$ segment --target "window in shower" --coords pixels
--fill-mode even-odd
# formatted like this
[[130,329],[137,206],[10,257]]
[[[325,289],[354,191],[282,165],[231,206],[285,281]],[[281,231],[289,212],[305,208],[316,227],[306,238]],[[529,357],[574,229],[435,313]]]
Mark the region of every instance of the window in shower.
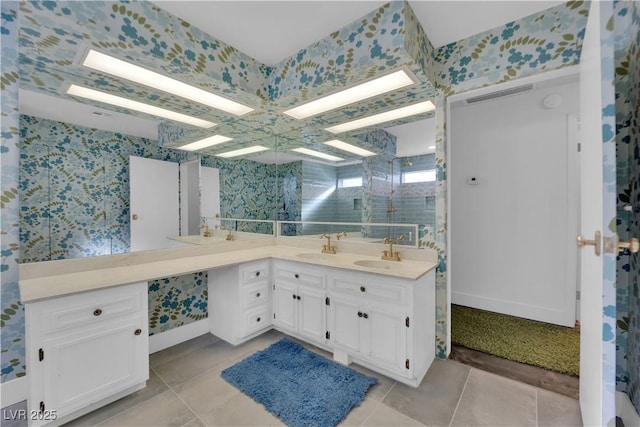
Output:
[[422,170],[406,172],[402,173],[402,182],[405,183],[433,182],[436,181],[436,172],[435,168],[430,170]]

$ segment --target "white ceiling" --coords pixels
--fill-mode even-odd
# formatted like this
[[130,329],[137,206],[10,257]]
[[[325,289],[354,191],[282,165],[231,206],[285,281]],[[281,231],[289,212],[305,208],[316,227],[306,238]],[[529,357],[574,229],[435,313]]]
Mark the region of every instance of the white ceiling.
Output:
[[[388,1],[237,1],[195,1],[155,0],[153,3],[266,65],[273,65],[320,39],[362,17]],[[410,0],[410,4],[433,45],[439,47],[562,3],[562,1],[513,0],[497,1],[474,0],[470,1],[440,1]]]

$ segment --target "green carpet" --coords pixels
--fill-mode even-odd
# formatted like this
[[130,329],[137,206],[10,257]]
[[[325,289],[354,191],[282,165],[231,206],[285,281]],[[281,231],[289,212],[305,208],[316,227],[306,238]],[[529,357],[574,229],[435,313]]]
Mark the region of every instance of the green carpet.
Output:
[[452,342],[470,348],[511,360],[541,367],[555,371],[579,376],[579,360],[580,338],[579,332],[574,329],[486,311],[462,306],[452,305]]

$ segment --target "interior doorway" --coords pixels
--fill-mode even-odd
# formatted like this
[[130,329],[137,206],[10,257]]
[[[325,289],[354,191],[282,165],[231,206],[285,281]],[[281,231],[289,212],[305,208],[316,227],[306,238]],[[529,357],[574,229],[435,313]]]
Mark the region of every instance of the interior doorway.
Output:
[[[580,88],[577,70],[565,70],[462,94],[449,98],[448,124],[449,246],[448,272],[451,282],[451,301],[454,313],[451,336],[456,338],[456,321],[465,318],[456,312],[456,307],[484,310],[473,315],[476,322],[484,312],[498,313],[496,325],[502,326],[507,316],[558,325],[572,330],[579,319],[578,265],[575,237],[579,232],[579,199],[580,189],[578,125]],[[486,333],[486,342],[493,327],[489,326],[477,333]],[[579,336],[574,341],[579,355]]]

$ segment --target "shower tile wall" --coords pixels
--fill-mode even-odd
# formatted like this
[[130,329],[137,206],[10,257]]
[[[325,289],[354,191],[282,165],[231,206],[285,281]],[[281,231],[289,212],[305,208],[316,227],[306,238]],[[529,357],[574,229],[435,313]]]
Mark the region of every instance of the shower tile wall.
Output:
[[[347,188],[338,186],[336,193],[335,218],[335,222],[362,222],[362,210],[363,186],[347,187]],[[338,183],[342,180],[352,178],[362,178],[362,164],[356,164],[337,168],[336,169]]]

